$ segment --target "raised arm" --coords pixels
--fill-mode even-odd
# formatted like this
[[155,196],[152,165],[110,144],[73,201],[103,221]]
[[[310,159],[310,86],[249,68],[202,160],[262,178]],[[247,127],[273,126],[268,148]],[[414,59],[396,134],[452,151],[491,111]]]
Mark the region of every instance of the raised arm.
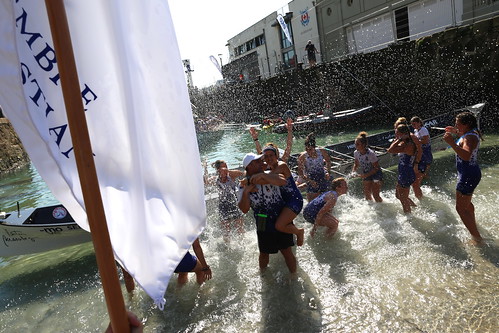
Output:
[[262,148],[260,143],[258,139],[258,133],[255,127],[250,127],[249,130],[250,134],[253,139],[254,140],[257,153],[257,154],[261,154],[262,152]]
[[464,137],[462,141],[464,145],[460,146],[455,143],[454,139],[451,134],[448,132],[444,134],[444,139],[460,158],[465,161],[469,161],[471,157],[473,150],[478,146],[479,140],[475,136],[471,135]]
[[282,156],[281,157],[282,161],[287,162],[290,156],[292,147],[293,139],[293,133],[292,131],[293,127],[293,123],[291,118],[288,118],[286,123],[287,133],[286,147],[284,152]]

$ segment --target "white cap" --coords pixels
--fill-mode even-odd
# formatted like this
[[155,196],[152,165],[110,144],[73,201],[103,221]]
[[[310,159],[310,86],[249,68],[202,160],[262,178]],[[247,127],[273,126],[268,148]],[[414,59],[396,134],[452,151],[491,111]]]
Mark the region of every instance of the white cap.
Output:
[[252,161],[257,160],[263,157],[263,155],[262,154],[258,155],[253,153],[249,153],[247,154],[246,154],[243,160],[243,168],[246,169],[246,168]]

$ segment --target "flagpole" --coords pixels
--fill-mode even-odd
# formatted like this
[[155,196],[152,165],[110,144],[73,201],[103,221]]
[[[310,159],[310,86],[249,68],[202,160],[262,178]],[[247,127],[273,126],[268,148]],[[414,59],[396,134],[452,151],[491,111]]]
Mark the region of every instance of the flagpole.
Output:
[[127,315],[111,244],[94,161],[91,146],[84,110],[67,18],[63,0],[45,0],[55,50],[69,126],[87,215],[92,237],[98,266],[112,328],[114,332],[129,332],[129,327]]

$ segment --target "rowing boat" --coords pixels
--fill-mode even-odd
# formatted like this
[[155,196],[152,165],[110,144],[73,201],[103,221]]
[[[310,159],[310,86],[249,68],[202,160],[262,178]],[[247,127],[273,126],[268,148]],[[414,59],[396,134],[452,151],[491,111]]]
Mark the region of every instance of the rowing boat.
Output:
[[[486,103],[481,103],[450,111],[422,121],[429,132],[431,140],[432,151],[436,151],[444,149],[448,146],[442,139],[445,132],[443,130],[446,126],[454,124],[455,116],[459,113],[465,111],[471,111],[479,118],[480,113]],[[354,163],[355,139],[323,147],[333,159],[331,161],[332,169],[338,176],[347,176],[351,171]],[[368,137],[369,147],[377,154],[379,161],[380,168],[388,168],[398,163],[398,158],[396,154],[391,154],[387,153],[387,149],[395,137],[394,131],[392,130],[372,135]],[[288,163],[291,168],[297,168],[297,160],[300,154],[294,154],[290,156]]]
[[[335,112],[330,115],[319,115],[313,114],[303,117],[298,117],[293,124],[293,132],[314,132],[318,133],[332,130],[338,126],[343,126],[349,123],[355,122],[359,123],[360,120],[365,121],[371,118],[371,115],[375,115],[373,106],[368,106],[366,107]],[[279,134],[286,133],[287,129],[285,124],[282,124],[274,126],[273,132]]]
[[91,234],[80,228],[63,205],[54,205],[52,206],[35,208],[19,211],[12,213],[0,213],[0,257],[4,257],[25,254],[38,253],[91,241]]

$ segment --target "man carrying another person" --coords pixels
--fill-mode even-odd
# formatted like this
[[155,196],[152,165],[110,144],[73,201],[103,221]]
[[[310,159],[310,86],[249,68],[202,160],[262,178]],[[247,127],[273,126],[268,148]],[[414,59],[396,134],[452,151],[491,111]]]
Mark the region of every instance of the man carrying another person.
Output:
[[247,153],[243,160],[243,166],[246,171],[247,177],[239,191],[239,207],[243,213],[247,213],[251,207],[256,221],[259,253],[259,267],[263,270],[268,266],[270,254],[276,253],[280,251],[284,258],[290,273],[296,273],[296,259],[291,249],[294,245],[293,234],[282,233],[276,230],[275,225],[277,219],[285,206],[285,202],[281,195],[280,186],[287,184],[284,175],[276,173],[266,173],[263,159],[263,155],[257,155],[253,153]]

